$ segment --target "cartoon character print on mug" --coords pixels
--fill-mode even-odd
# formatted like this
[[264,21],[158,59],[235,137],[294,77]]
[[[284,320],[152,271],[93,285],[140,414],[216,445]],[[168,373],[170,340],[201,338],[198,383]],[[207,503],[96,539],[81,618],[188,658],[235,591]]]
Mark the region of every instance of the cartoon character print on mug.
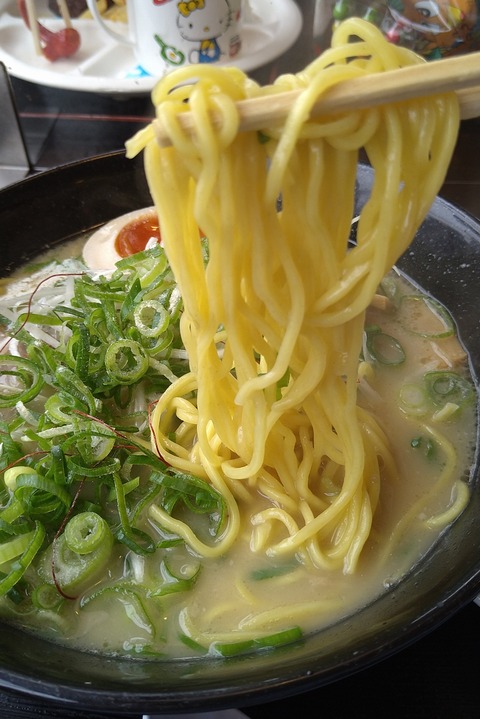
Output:
[[161,76],[175,67],[189,64],[226,62],[236,57],[241,50],[242,38],[243,5],[249,0],[127,0],[128,36],[120,33],[103,19],[98,11],[96,0],[87,0],[92,15],[103,31],[118,42],[130,45],[134,52],[140,71],[155,76]]
[[[186,41],[193,44],[188,56],[189,63],[215,63],[222,59],[222,55],[231,58],[238,54],[241,47],[241,42],[238,27],[240,16],[240,8],[231,8],[228,0],[189,0],[178,3],[179,14],[177,20],[180,35]],[[227,32],[233,27],[233,32]]]

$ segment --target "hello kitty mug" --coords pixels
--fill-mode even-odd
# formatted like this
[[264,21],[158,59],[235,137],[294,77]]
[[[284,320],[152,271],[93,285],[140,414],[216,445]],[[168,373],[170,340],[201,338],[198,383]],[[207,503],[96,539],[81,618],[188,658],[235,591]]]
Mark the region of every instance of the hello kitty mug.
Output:
[[128,44],[133,48],[139,67],[139,72],[160,77],[170,70],[183,65],[201,63],[224,63],[234,59],[241,49],[242,15],[244,0],[127,0],[128,35],[124,35],[114,29],[112,23],[106,23],[98,11],[96,0],[86,0],[93,17],[103,30],[119,42]]

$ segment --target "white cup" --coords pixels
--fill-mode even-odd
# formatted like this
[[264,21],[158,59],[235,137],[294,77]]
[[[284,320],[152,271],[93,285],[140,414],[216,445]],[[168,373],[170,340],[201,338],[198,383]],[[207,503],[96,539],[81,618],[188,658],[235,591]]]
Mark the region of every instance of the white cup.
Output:
[[232,59],[239,53],[241,46],[242,13],[245,0],[127,0],[128,32],[127,36],[113,29],[112,24],[107,24],[98,11],[96,0],[86,0],[94,18],[103,30],[117,41],[130,45],[141,68],[149,74],[155,76],[161,76],[170,70],[183,65],[201,63],[224,63]]

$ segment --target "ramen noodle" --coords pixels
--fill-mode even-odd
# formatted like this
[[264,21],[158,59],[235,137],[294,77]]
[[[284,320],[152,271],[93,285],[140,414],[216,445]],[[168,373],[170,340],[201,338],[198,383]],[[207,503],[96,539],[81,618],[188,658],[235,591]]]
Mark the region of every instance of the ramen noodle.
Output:
[[[207,547],[180,524],[152,506],[151,516],[186,538],[202,556],[222,555],[235,541],[240,528],[238,501],[258,492],[269,501],[264,510],[252,514],[252,548],[276,556],[297,554],[317,567],[342,567],[352,573],[369,534],[379,496],[381,475],[394,472],[389,443],[377,421],[357,403],[357,369],[366,311],[382,278],[408,246],[443,181],[456,136],[459,108],[451,96],[309,121],[309,111],[321,93],[344,79],[414,63],[418,58],[389,45],[374,27],[355,19],[342,24],[333,37],[332,48],[299,75],[283,77],[271,87],[259,89],[238,71],[189,70],[160,82],[154,93],[158,117],[169,133],[173,148],[160,148],[153,138],[146,147],[146,173],[159,212],[164,246],[184,300],[182,335],[192,371],[169,388],[158,402],[151,420],[159,453],[174,466],[204,477],[224,496],[229,508],[229,524],[219,542]],[[240,134],[234,100],[296,88],[304,89],[284,125]],[[358,153],[364,147],[376,173],[372,193],[359,218],[356,247],[348,248]],[[195,138],[187,138],[177,122],[186,96],[195,120]],[[205,268],[198,238],[198,226],[209,236],[209,261]],[[217,133],[209,120],[210,109],[222,112],[221,130]],[[181,406],[182,428],[182,443],[170,438],[180,420],[176,409]],[[198,76],[198,82],[175,89],[175,84]],[[340,490],[331,495],[331,480]],[[276,203],[281,195],[282,209],[278,213]]]
[[[64,259],[49,256],[6,283],[0,303],[3,330],[1,407],[0,610],[7,619],[63,643],[90,650],[151,659],[208,654],[221,657],[288,644],[350,614],[402,580],[467,505],[475,429],[475,391],[466,355],[447,309],[391,268],[412,240],[444,178],[459,126],[455,96],[441,96],[312,120],[308,110],[325,90],[346,79],[421,61],[409,52],[392,46],[369,24],[353,19],[337,28],[331,49],[297,76],[284,76],[262,89],[237,69],[185,68],[161,80],[153,94],[158,119],[170,137],[170,146],[158,145],[154,123],[131,140],[129,154],[145,149],[146,172],[158,215],[161,243],[153,240],[105,269],[93,255],[98,234],[88,238],[88,253],[67,245]],[[254,132],[239,132],[235,101],[297,88],[303,90],[285,122]],[[358,156],[364,147],[373,169],[373,186],[352,231]],[[194,114],[194,135],[185,135],[177,117],[188,108]],[[211,123],[211,109],[221,116],[220,127]],[[108,246],[108,227],[102,230],[101,247]]]

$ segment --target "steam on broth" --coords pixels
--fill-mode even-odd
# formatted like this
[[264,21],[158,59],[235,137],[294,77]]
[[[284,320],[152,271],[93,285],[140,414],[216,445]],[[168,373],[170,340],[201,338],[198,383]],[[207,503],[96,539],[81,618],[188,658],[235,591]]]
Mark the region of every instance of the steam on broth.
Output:
[[[411,240],[440,187],[455,140],[459,111],[451,95],[309,123],[305,109],[335,79],[419,61],[414,55],[389,45],[369,24],[352,19],[336,31],[331,53],[296,78],[286,76],[264,91],[273,94],[298,83],[305,91],[284,127],[237,135],[233,100],[263,92],[237,70],[195,69],[196,85],[185,87],[188,71],[167,77],[154,91],[158,117],[170,128],[172,147],[158,148],[153,125],[131,140],[129,153],[146,148],[146,172],[160,221],[162,243],[149,242],[145,248],[104,267],[81,249],[87,237],[68,247],[64,259],[48,257],[3,283],[0,311],[3,328],[1,407],[0,608],[4,618],[60,642],[87,650],[151,659],[184,656],[226,656],[284,645],[347,616],[392,587],[422,559],[467,504],[476,426],[476,391],[465,352],[448,311],[392,268]],[[361,211],[354,245],[348,246],[359,148],[365,146],[376,177],[369,200]],[[186,138],[175,119],[185,108],[185,92],[196,116],[197,140]],[[212,106],[224,112],[222,130],[213,132],[204,122]],[[103,230],[102,244],[115,243]]]

